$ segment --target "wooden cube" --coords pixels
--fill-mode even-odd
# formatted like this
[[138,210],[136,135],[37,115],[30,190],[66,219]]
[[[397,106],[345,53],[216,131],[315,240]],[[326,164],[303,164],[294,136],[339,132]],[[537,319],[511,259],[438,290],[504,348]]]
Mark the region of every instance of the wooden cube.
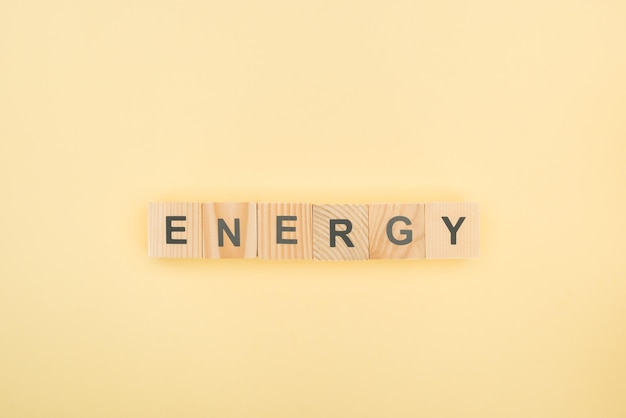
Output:
[[150,257],[161,258],[202,258],[203,243],[202,238],[202,216],[200,203],[176,203],[158,202],[149,204],[148,213],[148,253]]
[[255,258],[257,254],[257,222],[256,203],[204,203],[202,208],[203,220],[203,226],[204,258]]
[[305,203],[257,203],[258,223],[258,254],[261,259],[312,259],[313,251],[312,228],[312,205]]
[[480,232],[479,207],[478,203],[427,203],[425,211],[426,243],[426,258],[475,258],[479,256],[479,238]]
[[369,259],[425,259],[425,237],[424,218],[425,206],[422,202],[412,204],[369,204]]
[[315,260],[364,260],[368,258],[368,212],[367,205],[313,205],[313,255]]

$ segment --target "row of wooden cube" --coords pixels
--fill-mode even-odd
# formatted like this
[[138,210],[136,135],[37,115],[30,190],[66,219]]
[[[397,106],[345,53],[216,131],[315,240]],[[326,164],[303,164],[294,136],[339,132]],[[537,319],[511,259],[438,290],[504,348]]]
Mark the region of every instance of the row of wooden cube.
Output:
[[352,260],[379,259],[472,258],[479,256],[479,204],[462,202],[390,204],[337,204],[319,205],[304,203],[182,203],[158,202],[149,204],[149,256],[160,258],[246,258],[279,259]]

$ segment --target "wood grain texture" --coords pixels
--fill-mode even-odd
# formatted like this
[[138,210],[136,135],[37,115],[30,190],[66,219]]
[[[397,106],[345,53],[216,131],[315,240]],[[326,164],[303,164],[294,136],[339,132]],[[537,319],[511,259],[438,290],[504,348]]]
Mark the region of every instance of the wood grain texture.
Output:
[[[312,205],[307,203],[257,203],[258,237],[258,254],[261,259],[312,259],[313,253],[312,226]],[[295,243],[289,242],[278,243],[277,216],[295,216],[297,220],[282,220],[281,225],[287,228],[295,228],[295,231],[283,230],[280,235],[283,241],[295,240]]]
[[[161,258],[198,258],[202,257],[202,224],[201,203],[192,203],[156,202],[149,204],[148,213],[148,253],[150,257]],[[186,240],[186,244],[174,243],[168,244],[166,238],[166,216],[183,216],[187,218],[183,221],[172,221],[171,224],[174,228],[184,227],[185,231],[174,231],[170,233],[173,240]]]
[[[426,258],[479,258],[479,240],[480,230],[479,207],[478,203],[427,203],[425,210]],[[456,233],[456,243],[452,242],[452,234],[443,217],[447,217],[452,228],[458,226]],[[459,226],[458,223],[461,216],[465,218]]]
[[[257,222],[256,203],[244,202],[246,203],[203,203],[202,208],[203,220],[204,258],[255,258],[257,254]],[[239,245],[235,245],[226,232],[220,233],[218,226],[220,218],[226,225],[232,234],[236,234],[236,221],[238,218],[239,226]],[[223,238],[222,246],[220,245],[220,234]]]
[[[367,205],[358,205],[344,204],[342,205],[313,205],[313,251],[315,260],[363,260],[368,259],[368,210]],[[352,225],[352,229],[348,236],[354,246],[350,248],[341,238],[337,238],[335,247],[330,246],[330,219],[346,219],[350,221]],[[337,230],[343,230],[340,226]]]
[[[368,216],[369,222],[369,259],[425,259],[425,239],[424,218],[425,206],[422,202],[412,204],[368,204],[369,212]],[[389,238],[387,230],[391,220],[391,237],[396,240],[396,244]],[[408,222],[403,219],[393,220],[397,215],[406,218]]]

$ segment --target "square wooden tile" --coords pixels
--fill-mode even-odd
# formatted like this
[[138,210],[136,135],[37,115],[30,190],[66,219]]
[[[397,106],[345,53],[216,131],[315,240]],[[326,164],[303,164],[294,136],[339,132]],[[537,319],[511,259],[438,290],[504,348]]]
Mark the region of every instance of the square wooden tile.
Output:
[[479,205],[475,203],[453,202],[449,203],[427,203],[425,211],[426,243],[426,258],[474,258],[479,257],[479,238],[480,232]]
[[368,204],[369,212],[369,259],[425,259],[425,235],[424,220],[425,207],[424,203],[402,204],[381,204]]
[[257,203],[258,239],[258,254],[261,259],[312,259],[313,253],[312,226],[312,205],[305,203]]
[[369,252],[368,247],[368,210],[367,205],[360,205],[344,204],[342,205],[313,205],[313,255],[315,260],[363,260],[368,259]]
[[150,257],[161,258],[202,258],[202,219],[200,203],[182,203],[156,202],[149,204],[148,213],[148,253]]
[[243,202],[245,203],[203,203],[202,209],[203,219],[203,226],[204,258],[255,258],[257,254],[257,222],[256,203]]

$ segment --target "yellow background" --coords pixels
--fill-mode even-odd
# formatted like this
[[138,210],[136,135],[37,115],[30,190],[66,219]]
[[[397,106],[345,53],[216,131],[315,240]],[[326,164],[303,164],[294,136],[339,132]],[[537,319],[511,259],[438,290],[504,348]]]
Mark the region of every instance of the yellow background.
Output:
[[[626,275],[624,195],[626,142],[626,4],[622,1],[313,1],[0,1],[0,255],[0,417],[626,417]],[[481,203],[481,258],[477,260],[322,262],[156,260],[147,258],[147,203],[156,200],[191,201],[304,201],[312,203],[465,200]]]

